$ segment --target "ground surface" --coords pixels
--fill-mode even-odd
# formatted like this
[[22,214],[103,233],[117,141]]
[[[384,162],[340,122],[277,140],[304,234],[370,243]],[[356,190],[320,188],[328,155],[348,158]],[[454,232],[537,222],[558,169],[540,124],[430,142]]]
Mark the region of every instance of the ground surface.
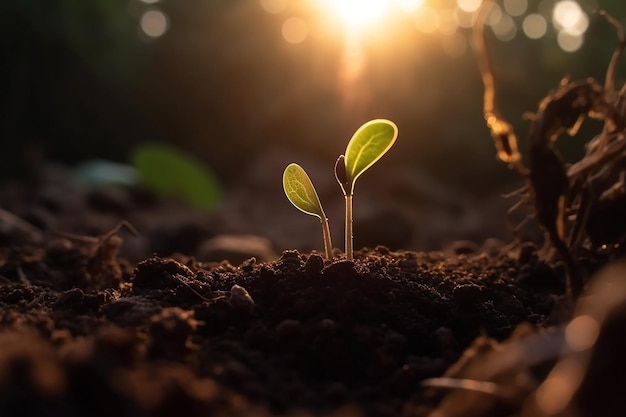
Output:
[[[571,309],[563,297],[564,279],[561,264],[543,262],[532,245],[507,250],[501,245],[460,242],[443,252],[392,251],[383,246],[357,251],[353,262],[346,261],[338,250],[333,261],[324,260],[319,254],[284,251],[278,259],[270,261],[248,259],[241,262],[201,262],[184,252],[184,242],[198,244],[197,230],[139,231],[151,237],[149,248],[180,246],[179,254],[141,257],[141,249],[125,248],[128,258],[117,253],[123,242],[135,239],[122,229],[111,234],[73,235],[46,232],[46,224],[72,224],[52,200],[27,201],[24,191],[4,190],[5,205],[30,223],[24,224],[4,213],[0,235],[0,415],[5,416],[102,416],[313,415],[424,416],[428,415],[469,416],[521,415],[522,406],[558,359],[558,353],[531,358],[527,364],[501,370],[490,362],[473,370],[472,354],[505,352],[519,340],[546,335],[560,340],[559,325],[570,319]],[[610,364],[598,367],[577,398],[577,409],[617,416],[625,410],[622,396],[608,394],[624,386],[624,359],[613,361],[611,352],[626,345],[622,337],[603,344],[602,358]],[[423,387],[423,380],[443,376],[491,381],[517,390],[511,395]],[[101,212],[121,211],[132,218],[128,200],[90,194],[88,201]],[[132,204],[155,205],[135,196]],[[84,213],[73,217],[84,222],[88,211],[83,205]]]

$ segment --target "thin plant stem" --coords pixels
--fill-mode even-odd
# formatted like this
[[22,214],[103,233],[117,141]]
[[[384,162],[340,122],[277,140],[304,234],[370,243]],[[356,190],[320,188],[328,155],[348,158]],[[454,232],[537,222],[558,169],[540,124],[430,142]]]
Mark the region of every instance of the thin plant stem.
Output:
[[353,260],[353,223],[352,200],[352,194],[346,194],[345,197],[346,206],[345,233],[345,246],[346,256],[347,260]]
[[324,242],[325,254],[327,259],[332,259],[332,242],[331,238],[329,225],[328,220],[325,216],[320,217],[322,226],[323,238]]

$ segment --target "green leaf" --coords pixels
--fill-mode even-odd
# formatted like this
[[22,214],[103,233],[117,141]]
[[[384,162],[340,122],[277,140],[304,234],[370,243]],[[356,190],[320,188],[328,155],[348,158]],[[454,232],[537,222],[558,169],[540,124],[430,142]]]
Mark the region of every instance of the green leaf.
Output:
[[345,163],[348,189],[351,195],[354,190],[354,184],[357,178],[366,170],[382,157],[391,147],[394,144],[398,134],[398,128],[393,122],[383,119],[376,119],[368,122],[361,126],[355,133],[348,144],[345,155]]
[[319,199],[315,189],[310,179],[302,167],[297,164],[293,163],[286,167],[283,176],[283,185],[285,193],[290,202],[297,208],[305,213],[325,219],[325,214],[323,210]]
[[209,210],[214,209],[221,199],[221,191],[218,181],[206,167],[190,156],[170,147],[158,144],[145,144],[136,148],[132,156],[132,163],[140,173],[142,183],[146,186],[165,196],[177,196],[196,208]]

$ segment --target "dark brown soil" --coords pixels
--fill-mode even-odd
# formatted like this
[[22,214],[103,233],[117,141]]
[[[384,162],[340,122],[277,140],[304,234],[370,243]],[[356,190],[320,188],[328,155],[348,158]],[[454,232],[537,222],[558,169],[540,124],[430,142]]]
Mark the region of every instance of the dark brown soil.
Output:
[[[345,261],[339,251],[332,262],[315,253],[283,252],[278,260],[262,262],[252,258],[236,266],[225,262],[203,263],[188,255],[154,256],[133,263],[117,255],[125,232],[88,237],[46,234],[37,239],[7,229],[5,220],[0,249],[0,416],[156,416],[313,415],[422,416],[495,416],[520,415],[523,403],[548,373],[558,357],[550,354],[522,368],[508,368],[506,373],[484,377],[503,386],[512,383],[526,387],[513,396],[480,394],[452,397],[470,390],[444,390],[422,386],[424,380],[445,375],[461,378],[478,378],[477,374],[462,370],[474,352],[499,352],[519,340],[541,334],[560,335],[558,326],[568,320],[571,310],[563,297],[564,279],[561,265],[544,263],[530,244],[514,250],[460,243],[445,252],[392,251],[383,246],[357,251],[355,262]],[[624,359],[597,367],[578,400],[584,415],[618,415],[625,410],[623,396],[615,395],[608,411],[604,406],[609,388],[624,387]],[[603,358],[612,358],[610,346],[626,347],[622,336],[604,345]],[[528,386],[518,382],[521,374],[528,376]]]

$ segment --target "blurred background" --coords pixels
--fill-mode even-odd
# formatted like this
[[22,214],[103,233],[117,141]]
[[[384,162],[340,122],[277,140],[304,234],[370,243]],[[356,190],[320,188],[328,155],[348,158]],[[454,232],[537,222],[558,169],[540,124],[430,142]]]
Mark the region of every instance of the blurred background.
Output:
[[[430,214],[443,216],[439,222],[457,230],[456,238],[481,239],[490,210],[478,204],[512,188],[520,179],[495,159],[494,148],[482,117],[482,85],[468,37],[482,0],[90,0],[2,0],[0,8],[0,184],[24,177],[43,163],[56,163],[74,170],[86,161],[101,160],[129,164],[137,147],[150,143],[164,144],[195,158],[211,175],[222,193],[216,210],[240,215],[219,223],[228,231],[266,234],[268,228],[280,231],[276,246],[304,245],[303,249],[320,247],[316,221],[298,213],[282,195],[281,174],[288,162],[299,162],[310,174],[330,215],[340,247],[342,199],[331,170],[337,156],[342,153],[353,131],[371,118],[390,118],[399,126],[400,136],[394,148],[358,182],[354,220],[364,222],[356,244],[435,248],[440,242],[415,237],[434,222],[416,221],[419,204],[431,207]],[[603,8],[621,22],[626,22],[626,3],[622,0],[498,0],[489,15],[487,37],[495,68],[500,108],[520,136],[522,150],[528,123],[523,117],[564,77],[602,79],[617,41],[615,30],[593,10]],[[584,140],[573,138],[560,143],[567,158],[582,155]],[[293,225],[282,228],[267,218],[282,212]],[[468,226],[449,222],[465,215]],[[618,83],[623,82],[624,66],[618,70]],[[468,215],[467,206],[480,207]],[[503,214],[500,205],[493,213]]]

